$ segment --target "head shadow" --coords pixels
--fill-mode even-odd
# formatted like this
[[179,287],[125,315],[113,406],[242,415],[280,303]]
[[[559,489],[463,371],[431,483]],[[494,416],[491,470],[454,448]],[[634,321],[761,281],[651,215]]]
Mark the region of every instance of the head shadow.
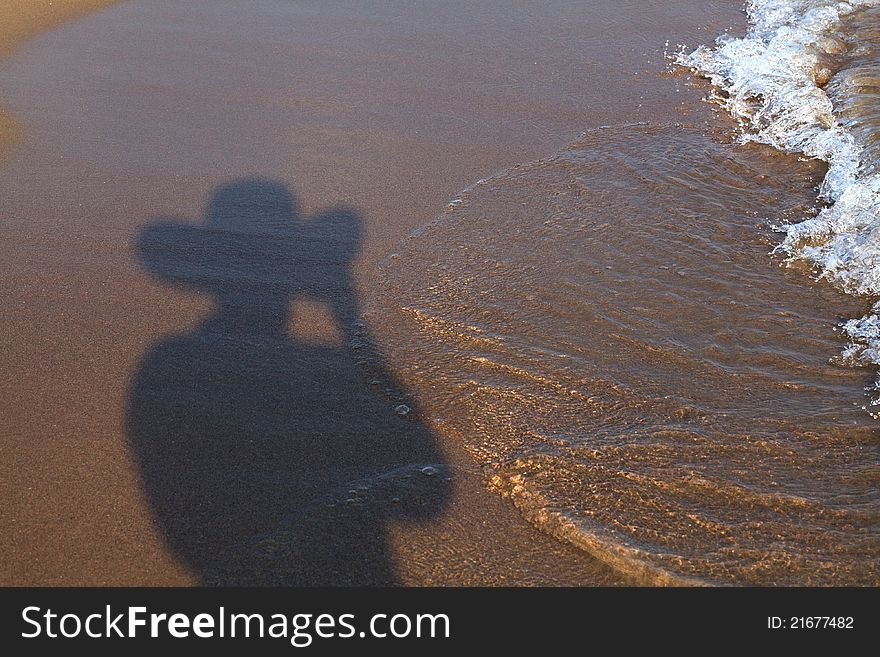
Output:
[[[293,194],[282,184],[268,179],[242,179],[216,188],[201,224],[159,219],[141,231],[136,249],[142,265],[153,277],[174,288],[211,295],[216,309],[194,331],[160,340],[143,358],[130,386],[126,422],[128,438],[157,527],[171,550],[205,584],[247,585],[394,584],[397,576],[387,537],[390,522],[425,521],[439,514],[449,493],[449,473],[434,435],[418,420],[418,408],[390,373],[362,321],[351,270],[361,242],[362,220],[353,209],[337,208],[303,219]],[[299,320],[290,310],[301,296],[325,305],[341,339],[337,345],[314,345],[293,339],[287,330]]]

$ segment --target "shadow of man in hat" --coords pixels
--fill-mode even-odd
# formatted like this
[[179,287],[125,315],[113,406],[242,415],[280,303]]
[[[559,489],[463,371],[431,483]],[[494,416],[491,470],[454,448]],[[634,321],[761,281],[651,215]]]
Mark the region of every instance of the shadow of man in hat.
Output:
[[[206,584],[241,585],[394,584],[396,571],[387,545],[386,528],[391,519],[427,520],[439,514],[448,495],[449,474],[433,435],[418,421],[418,411],[390,376],[362,323],[350,271],[361,240],[361,218],[351,210],[335,209],[308,220],[300,217],[294,198],[284,185],[265,179],[244,179],[222,186],[213,194],[204,225],[159,220],[141,233],[137,248],[142,264],[152,275],[176,288],[200,291],[215,298],[216,310],[194,332],[161,340],[143,359],[131,385],[127,417],[128,436],[156,522],[170,549]],[[340,345],[306,344],[290,337],[292,300],[303,296],[326,304],[342,337]]]

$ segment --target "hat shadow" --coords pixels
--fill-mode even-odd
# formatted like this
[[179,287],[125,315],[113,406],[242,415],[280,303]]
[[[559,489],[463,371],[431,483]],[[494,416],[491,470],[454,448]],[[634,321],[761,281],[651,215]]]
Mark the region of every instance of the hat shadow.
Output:
[[[159,340],[142,359],[130,388],[126,421],[128,438],[156,525],[170,549],[205,585],[378,585],[396,583],[396,567],[388,543],[389,522],[426,521],[440,514],[449,494],[449,471],[436,439],[418,419],[417,407],[389,371],[362,321],[350,270],[361,242],[362,220],[356,211],[339,207],[307,220],[301,217],[294,197],[284,185],[268,179],[243,179],[215,189],[203,225],[162,219],[142,230],[137,247],[142,267],[168,286],[213,296],[217,309],[192,332]],[[292,303],[303,296],[326,306],[341,338],[337,344],[311,344],[292,338],[288,328],[297,324]]]

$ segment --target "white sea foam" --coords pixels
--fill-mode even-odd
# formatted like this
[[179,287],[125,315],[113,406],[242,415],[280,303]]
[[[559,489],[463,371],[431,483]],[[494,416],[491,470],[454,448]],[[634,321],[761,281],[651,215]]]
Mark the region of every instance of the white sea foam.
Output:
[[[825,63],[858,45],[855,39],[845,34],[842,23],[855,12],[880,5],[880,0],[749,0],[746,8],[751,25],[745,37],[720,36],[713,47],[701,46],[691,53],[681,52],[676,61],[708,78],[718,88],[715,98],[741,123],[744,140],[763,142],[785,151],[796,152],[828,162],[828,171],[819,193],[827,205],[814,217],[800,223],[777,226],[785,235],[777,249],[795,259],[804,259],[814,263],[821,275],[852,295],[880,296],[880,174],[856,135],[837,119],[832,99],[823,87],[832,74]],[[848,322],[842,328],[852,341],[843,356],[852,364],[880,364],[880,300],[866,317]]]

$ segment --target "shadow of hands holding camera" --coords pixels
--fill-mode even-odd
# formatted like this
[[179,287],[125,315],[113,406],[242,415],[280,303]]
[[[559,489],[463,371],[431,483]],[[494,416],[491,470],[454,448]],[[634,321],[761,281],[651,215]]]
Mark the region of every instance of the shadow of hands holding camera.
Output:
[[[395,409],[401,402],[414,407],[392,378],[359,319],[360,313],[350,271],[361,241],[361,219],[355,211],[337,208],[309,220],[301,219],[293,196],[282,184],[253,178],[224,185],[215,192],[203,225],[159,220],[142,231],[137,248],[144,268],[173,287],[212,295],[217,309],[193,332],[159,341],[143,359],[130,389],[126,428],[156,522],[168,546],[204,583],[233,585],[394,584],[396,572],[387,542],[387,524],[394,519],[426,520],[439,515],[448,495],[449,475],[433,434],[418,421],[415,409],[403,418]],[[340,335],[340,344],[312,344],[293,339],[287,330],[299,320],[290,313],[298,297],[325,303]]]

